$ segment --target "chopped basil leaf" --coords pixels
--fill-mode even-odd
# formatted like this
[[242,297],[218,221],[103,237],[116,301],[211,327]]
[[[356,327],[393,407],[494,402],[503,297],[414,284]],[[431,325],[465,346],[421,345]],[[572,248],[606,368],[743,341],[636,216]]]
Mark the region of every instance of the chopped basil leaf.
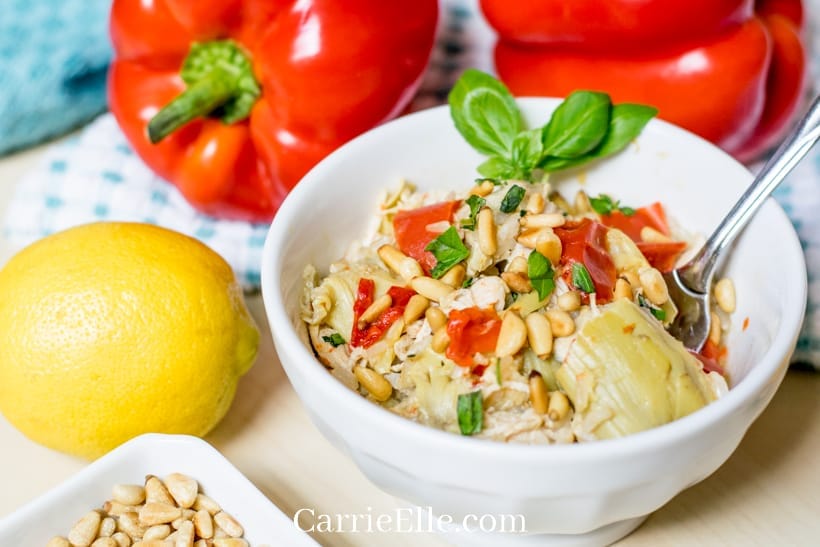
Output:
[[519,215],[520,217],[524,217],[527,213],[526,209],[523,209],[519,211]]
[[463,435],[472,435],[480,432],[483,425],[483,401],[482,392],[479,390],[471,393],[458,395],[457,404],[457,414],[460,430]]
[[572,279],[573,285],[586,293],[591,293],[595,292],[595,287],[589,272],[583,263],[575,262],[572,266]]
[[500,387],[503,383],[502,379],[501,366],[500,358],[496,358],[495,365],[495,374],[497,382],[497,383]]
[[334,333],[329,336],[322,336],[322,340],[330,344],[334,347],[337,347],[346,343],[343,337],[338,333]]
[[554,271],[550,262],[546,257],[537,251],[532,251],[528,258],[528,276],[533,287],[537,292],[540,300],[543,300],[549,296],[555,288]]
[[666,318],[666,312],[664,309],[657,307],[647,300],[644,296],[639,294],[638,297],[639,305],[644,308],[648,309],[653,316],[660,321],[664,321]]
[[500,206],[500,211],[504,213],[511,213],[517,209],[521,202],[525,194],[525,189],[517,185],[512,185],[508,190],[503,199]]
[[472,285],[474,281],[474,277],[467,277],[463,282],[461,286],[463,288],[468,288]]
[[476,195],[470,195],[465,202],[470,207],[470,213],[469,218],[461,220],[461,224],[464,229],[471,230],[475,230],[476,222],[476,216],[481,208],[485,205],[486,201],[484,198]]
[[602,215],[610,215],[615,211],[619,211],[626,216],[633,216],[636,212],[634,208],[621,205],[619,200],[614,200],[608,195],[604,194],[600,194],[596,197],[590,197],[589,199],[591,207],[598,213]]
[[441,277],[451,268],[469,256],[469,251],[462,241],[456,229],[452,225],[450,227],[433,240],[425,247],[425,251],[432,252],[435,257],[437,262],[431,273],[432,277],[437,279]]
[[630,207],[626,207],[620,206],[622,207],[619,207],[620,212],[626,216],[633,216],[636,212],[636,210]]

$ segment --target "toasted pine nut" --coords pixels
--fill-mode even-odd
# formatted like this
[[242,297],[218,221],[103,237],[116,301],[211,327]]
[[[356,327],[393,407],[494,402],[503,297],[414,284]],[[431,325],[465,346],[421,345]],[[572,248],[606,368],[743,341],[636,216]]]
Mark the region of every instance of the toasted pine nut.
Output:
[[632,288],[637,288],[641,286],[640,279],[636,272],[627,270],[621,273],[619,277],[624,279],[629,283]]
[[527,339],[527,329],[525,323],[516,312],[509,310],[504,315],[499,333],[495,350],[496,356],[502,357],[515,355],[524,345]]
[[646,242],[655,243],[663,243],[673,241],[668,236],[657,230],[649,226],[644,226],[640,232],[640,239]]
[[221,511],[221,507],[211,498],[205,494],[199,493],[196,498],[193,507],[196,511],[203,509],[207,511],[212,515],[217,513]]
[[248,547],[248,542],[241,538],[218,538],[214,539],[212,543],[213,547]]
[[437,307],[430,307],[425,311],[425,316],[433,332],[437,331],[440,328],[447,323],[447,317],[441,309]]
[[558,192],[553,192],[549,195],[549,199],[560,209],[565,212],[570,213],[572,212],[572,208],[563,196]]
[[403,317],[405,325],[408,325],[414,322],[424,315],[425,311],[429,306],[429,300],[423,296],[415,293],[409,300],[405,308]]
[[532,349],[541,359],[552,353],[553,339],[551,327],[548,319],[542,314],[538,312],[534,312],[527,315],[525,319],[529,344]]
[[382,261],[393,271],[401,276],[404,280],[409,282],[412,278],[423,276],[424,273],[419,263],[414,259],[404,254],[403,252],[391,245],[382,245],[377,252]]
[[180,517],[182,513],[180,508],[173,505],[153,502],[144,504],[139,510],[139,519],[141,525],[148,526],[169,523]]
[[432,301],[437,302],[453,292],[454,288],[439,280],[428,277],[416,277],[409,282],[413,290]]
[[193,516],[193,522],[197,536],[201,538],[208,539],[213,538],[214,528],[213,520],[208,510],[201,509]]
[[666,302],[669,298],[668,289],[661,273],[656,268],[645,268],[640,271],[638,275],[646,297],[655,305],[660,306]]
[[509,272],[513,272],[526,274],[528,271],[528,264],[527,259],[522,256],[517,256],[508,263],[506,267],[505,271]]
[[[376,400],[380,402],[384,402],[388,400],[392,394],[392,385],[379,373],[371,369],[360,366],[353,367],[354,374],[360,383],[371,395]],[[216,520],[221,514],[220,520],[225,520],[225,512],[220,512],[213,516],[219,527],[225,528]],[[230,532],[226,528],[225,532]]]
[[177,536],[175,540],[175,547],[179,547],[183,546],[188,547],[192,547],[195,536],[194,524],[190,521],[184,521],[177,532]]
[[533,409],[539,414],[546,414],[548,410],[549,396],[546,385],[540,373],[536,371],[531,371],[529,378],[529,391],[530,399]]
[[545,201],[543,195],[537,192],[531,194],[529,198],[527,203],[526,208],[527,213],[533,215],[542,213],[544,209],[545,205]]
[[477,231],[479,246],[482,253],[487,256],[491,257],[497,252],[497,240],[495,224],[492,209],[485,207],[479,211],[477,218]]
[[460,288],[466,275],[466,267],[462,264],[456,264],[443,275],[440,279],[442,282],[454,288]]
[[530,228],[542,228],[547,227],[552,228],[562,226],[565,222],[565,217],[560,213],[542,213],[540,214],[528,214],[520,218],[520,224],[525,227]]
[[127,534],[123,532],[117,532],[112,535],[112,539],[116,541],[118,547],[131,547],[132,541],[131,537]]
[[575,212],[578,214],[582,214],[587,213],[592,211],[590,201],[587,194],[583,190],[579,190],[576,194],[574,201]]
[[560,261],[563,248],[560,238],[550,229],[547,229],[540,231],[535,244],[535,250],[537,251],[547,258],[553,265],[557,265]]
[[166,540],[142,540],[134,543],[132,547],[171,547],[172,544]]
[[162,524],[149,527],[145,532],[142,539],[145,541],[152,540],[162,540],[168,537],[171,533],[171,526],[167,524]]
[[617,278],[614,289],[614,300],[622,299],[626,299],[631,300],[633,297],[632,288],[628,281],[622,278]]
[[134,512],[138,511],[138,507],[134,505],[124,505],[116,501],[106,501],[103,506],[103,511],[107,514],[113,516],[118,516],[124,513],[130,512]]
[[431,348],[438,353],[443,353],[446,349],[450,342],[450,338],[446,327],[440,327],[434,332],[431,343]]
[[361,329],[378,318],[378,317],[392,305],[392,297],[388,294],[384,294],[375,299],[370,306],[368,306],[358,319],[358,328]]
[[123,532],[132,538],[141,538],[145,532],[145,528],[139,524],[138,512],[128,512],[118,516],[117,523],[118,531]]
[[722,331],[722,327],[720,317],[714,312],[710,312],[710,328],[708,337],[710,342],[715,346],[719,346],[721,339]]
[[132,484],[116,484],[112,490],[112,499],[115,501],[127,506],[133,506],[141,504],[145,501],[145,491],[144,486]]
[[476,195],[481,197],[485,197],[493,192],[495,186],[491,181],[485,180],[470,189],[469,194],[472,195]]
[[218,527],[225,531],[230,537],[237,538],[242,536],[244,532],[242,526],[238,523],[236,519],[229,514],[223,511],[214,515],[214,521]]
[[716,302],[720,309],[726,313],[733,313],[736,308],[736,297],[734,284],[730,278],[722,278],[715,284],[714,291]]
[[580,308],[581,302],[580,294],[576,291],[570,290],[558,296],[557,301],[559,308],[565,311],[574,311]]
[[575,323],[571,316],[566,311],[557,309],[546,311],[546,316],[549,321],[553,336],[557,337],[570,336],[575,330]]
[[520,294],[527,293],[532,290],[532,286],[528,277],[524,274],[516,272],[505,272],[500,275],[503,280],[509,287],[513,291]]
[[72,545],[86,547],[90,545],[97,537],[102,518],[100,513],[96,511],[90,511],[76,522],[68,534],[68,540]]
[[50,539],[46,545],[46,547],[71,547],[71,546],[68,540],[59,536],[57,536]]
[[531,228],[527,228],[518,235],[516,239],[519,244],[530,249],[534,249],[539,239],[542,229]]
[[178,506],[184,508],[190,508],[196,499],[199,487],[197,481],[192,478],[180,473],[172,473],[166,477],[164,482],[168,491],[175,501]]
[[569,411],[569,402],[567,397],[562,391],[555,391],[550,395],[548,415],[552,421],[559,421],[565,418]]
[[172,505],[176,504],[167,489],[160,479],[152,475],[146,476],[145,489],[145,499],[146,503],[162,503]]
[[91,547],[118,547],[117,541],[110,537],[100,537],[95,539],[91,545]]
[[99,531],[97,536],[104,537],[111,537],[116,530],[116,522],[114,518],[108,517],[104,517],[101,522]]
[[184,517],[180,516],[180,517],[171,522],[170,526],[175,530],[178,530],[180,527],[186,520]]

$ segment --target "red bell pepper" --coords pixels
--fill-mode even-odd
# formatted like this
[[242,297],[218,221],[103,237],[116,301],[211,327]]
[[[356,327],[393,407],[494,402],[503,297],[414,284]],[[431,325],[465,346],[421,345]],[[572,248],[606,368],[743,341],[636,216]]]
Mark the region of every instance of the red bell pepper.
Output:
[[475,364],[474,357],[476,353],[485,353],[494,352],[501,325],[501,320],[493,308],[483,309],[474,307],[451,311],[448,317],[447,330],[450,341],[444,354],[460,366],[472,368]]
[[[596,302],[601,304],[611,301],[616,278],[616,270],[613,262],[606,250],[606,236],[607,228],[599,223],[586,218],[579,221],[568,222],[553,230],[562,242],[562,252],[560,262],[562,275],[569,286],[573,286],[572,277],[572,264],[577,263],[583,264],[589,273],[595,287]],[[587,296],[582,292],[583,297]]]
[[437,262],[435,257],[430,251],[425,251],[425,247],[444,230],[428,230],[428,226],[441,222],[452,223],[454,214],[460,206],[460,200],[449,201],[437,203],[415,209],[398,211],[393,220],[394,231],[397,243],[402,252],[415,259],[420,263],[425,272],[429,275]]
[[380,340],[395,321],[402,317],[408,301],[416,293],[411,289],[395,286],[389,287],[387,294],[391,296],[392,302],[391,306],[383,312],[371,323],[363,328],[359,328],[358,323],[359,319],[366,309],[374,302],[375,283],[372,279],[361,278],[357,287],[357,292],[353,307],[353,325],[350,340],[350,346],[368,348]]
[[741,160],[750,160],[777,142],[787,130],[800,105],[806,77],[806,54],[801,40],[802,8],[801,0],[674,0],[573,0],[481,0],[481,7],[500,37],[495,50],[495,66],[500,77],[516,95],[564,96],[579,87],[609,92],[614,102],[636,102],[657,106],[660,117],[688,129],[717,144]]
[[109,27],[116,55],[109,76],[109,105],[132,147],[151,169],[177,186],[192,206],[213,216],[268,222],[291,187],[320,159],[354,136],[401,113],[416,90],[433,45],[438,9],[436,0],[419,0],[408,10],[402,3],[379,0],[151,0],[114,0]]

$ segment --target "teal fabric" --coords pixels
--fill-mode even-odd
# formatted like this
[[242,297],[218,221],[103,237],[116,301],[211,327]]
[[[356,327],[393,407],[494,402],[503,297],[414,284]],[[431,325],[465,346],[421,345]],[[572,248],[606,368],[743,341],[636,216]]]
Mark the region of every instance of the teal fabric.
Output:
[[89,121],[106,108],[105,89],[106,73],[111,54],[107,31],[110,0],[3,0],[0,16],[0,155],[25,147],[62,134]]

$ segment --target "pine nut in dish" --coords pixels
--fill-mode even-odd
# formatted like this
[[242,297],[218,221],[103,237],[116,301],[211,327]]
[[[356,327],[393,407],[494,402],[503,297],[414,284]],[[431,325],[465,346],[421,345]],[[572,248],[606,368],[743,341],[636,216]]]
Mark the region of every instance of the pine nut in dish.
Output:
[[527,315],[525,319],[529,345],[538,356],[543,359],[552,352],[553,342],[553,337],[550,323],[546,316],[539,312],[534,312]]
[[434,332],[443,326],[446,325],[447,318],[443,311],[438,307],[430,307],[425,311],[425,316],[431,328]]
[[446,326],[442,326],[437,329],[434,333],[431,343],[431,349],[438,353],[444,353],[450,341]]
[[386,265],[396,273],[403,277],[405,281],[409,281],[416,277],[424,276],[422,268],[416,260],[406,255],[391,245],[384,245],[377,250],[379,256]]
[[428,277],[417,277],[410,281],[411,288],[429,300],[438,302],[453,292],[454,288],[446,284],[439,280]]
[[539,193],[533,193],[528,200],[526,210],[528,214],[538,214],[543,212],[545,205],[545,201],[543,195]]
[[575,323],[571,316],[566,311],[559,309],[555,309],[546,311],[546,315],[550,325],[553,336],[558,337],[570,336],[575,330]]
[[569,312],[578,310],[581,305],[581,299],[580,295],[577,291],[571,290],[561,294],[558,298],[558,305],[560,309]]
[[491,257],[496,253],[497,247],[496,229],[492,210],[485,207],[480,210],[477,217],[477,230],[480,250],[485,255]]
[[656,268],[645,268],[639,272],[639,278],[646,297],[654,304],[659,306],[665,304],[669,299],[668,289],[661,273]]
[[539,414],[546,414],[548,410],[549,398],[547,387],[540,373],[533,371],[529,377],[529,391],[530,399],[533,409]]
[[503,317],[495,350],[495,354],[500,357],[515,355],[524,345],[527,339],[527,331],[525,323],[518,314],[513,311],[508,311]]
[[392,387],[388,381],[379,373],[371,369],[362,366],[358,366],[353,369],[354,374],[361,385],[370,393],[372,397],[378,401],[386,401],[392,393]]
[[429,306],[430,301],[422,295],[416,294],[409,299],[404,312],[403,317],[405,325],[409,325],[422,317]]
[[456,264],[441,277],[440,281],[454,288],[460,288],[466,276],[466,269],[463,264]]
[[730,314],[734,312],[736,307],[736,298],[734,284],[730,278],[722,278],[714,285],[714,297],[719,308],[726,313]]

